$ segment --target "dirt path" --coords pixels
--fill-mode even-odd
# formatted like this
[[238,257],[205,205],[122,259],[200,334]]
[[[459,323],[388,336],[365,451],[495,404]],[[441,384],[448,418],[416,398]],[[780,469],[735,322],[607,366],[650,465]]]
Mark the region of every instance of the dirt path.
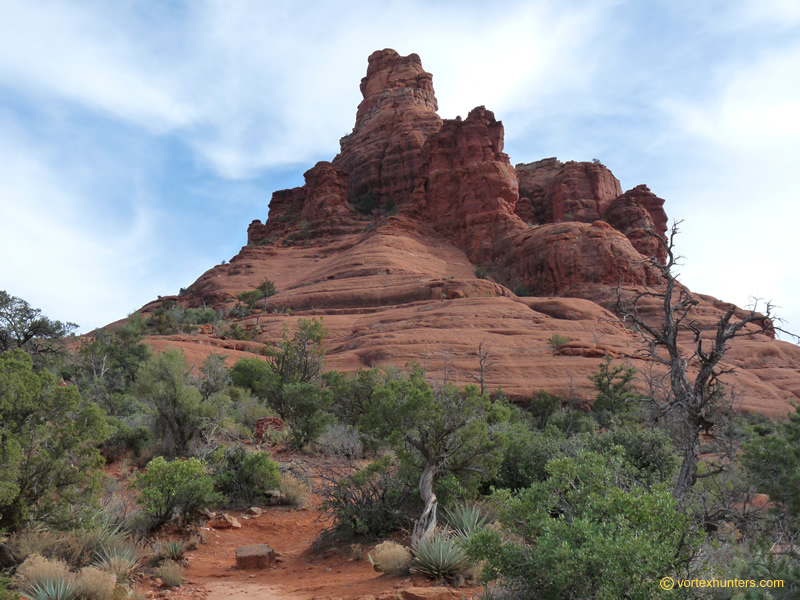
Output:
[[[280,508],[269,508],[260,516],[241,519],[242,529],[210,530],[206,532],[206,542],[196,550],[187,554],[189,564],[185,571],[186,585],[168,594],[170,599],[240,600],[256,598],[260,600],[284,599],[293,600],[349,600],[379,598],[423,598],[428,599],[472,597],[471,590],[452,591],[447,588],[429,588],[430,582],[420,576],[400,578],[376,573],[367,559],[356,560],[347,545],[320,554],[311,550],[311,545],[322,529],[317,509],[299,510]],[[235,549],[243,545],[268,543],[281,558],[276,568],[260,571],[235,570]],[[238,513],[232,513],[237,519],[242,516]]]

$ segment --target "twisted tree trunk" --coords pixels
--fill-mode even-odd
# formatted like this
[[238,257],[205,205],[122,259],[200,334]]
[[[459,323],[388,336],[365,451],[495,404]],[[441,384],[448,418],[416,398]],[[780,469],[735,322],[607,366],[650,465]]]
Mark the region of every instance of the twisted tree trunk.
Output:
[[419,519],[415,523],[411,540],[412,547],[416,547],[419,543],[423,541],[432,533],[436,526],[437,522],[436,512],[437,510],[437,499],[433,491],[433,485],[437,469],[436,465],[428,463],[425,467],[420,477],[419,484],[420,493],[425,505],[423,512]]

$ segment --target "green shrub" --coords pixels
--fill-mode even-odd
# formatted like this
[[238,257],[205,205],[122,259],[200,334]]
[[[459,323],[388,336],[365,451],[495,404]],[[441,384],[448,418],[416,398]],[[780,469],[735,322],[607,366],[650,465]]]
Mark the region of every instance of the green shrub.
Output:
[[530,296],[530,292],[527,287],[520,285],[516,285],[513,291],[516,296],[521,297],[526,297]]
[[214,491],[214,481],[206,472],[205,464],[196,459],[166,461],[163,457],[157,457],[148,463],[146,471],[137,477],[134,484],[141,492],[137,500],[147,514],[155,520],[154,526],[158,526],[177,518],[181,524],[186,524],[190,516],[202,509],[213,506],[224,499],[223,495]]
[[0,573],[0,600],[19,600],[19,593],[11,589],[12,583],[12,579]]
[[408,488],[397,478],[391,456],[385,456],[362,469],[357,469],[346,475],[339,473],[332,474],[321,493],[323,511],[333,520],[332,530],[340,539],[345,540],[374,537],[383,537],[403,525],[406,519],[401,508],[408,494]]
[[284,409],[284,416],[290,426],[290,432],[292,443],[296,448],[301,448],[307,444],[315,441],[327,426],[334,420],[328,409],[330,408],[332,395],[330,391],[315,383],[307,382],[299,382],[283,385],[281,393]]
[[191,443],[208,427],[218,421],[226,399],[223,395],[213,394],[206,399],[197,386],[184,354],[179,350],[171,349],[153,356],[139,369],[133,392],[146,408],[148,414],[150,430],[154,441],[155,451],[164,456],[184,456],[189,453]]
[[242,327],[237,323],[232,323],[224,333],[224,337],[229,337],[236,340],[249,341],[253,339],[251,332],[246,329]]
[[559,395],[552,395],[545,390],[540,390],[533,395],[529,408],[529,411],[533,417],[535,425],[540,429],[545,429],[549,419],[561,406],[563,397]]
[[658,483],[666,483],[670,482],[677,468],[679,460],[668,434],[661,430],[647,430],[636,427],[631,426],[599,434],[585,436],[585,444],[588,449],[598,452],[607,453],[611,452],[613,447],[622,448],[624,461],[635,470],[635,479],[642,485],[648,488]]
[[548,343],[554,348],[558,348],[558,347],[571,341],[571,338],[559,334],[555,334],[549,338]]
[[377,198],[373,192],[370,191],[363,194],[356,199],[353,204],[357,210],[363,213],[370,213],[377,207]]
[[634,389],[636,368],[627,368],[621,365],[612,365],[612,359],[607,355],[596,373],[589,377],[598,393],[592,408],[600,423],[607,426],[615,423],[631,413],[633,402],[642,397]]
[[507,489],[515,491],[529,487],[533,483],[541,481],[547,478],[546,464],[552,459],[562,454],[565,450],[566,442],[558,437],[544,433],[540,433],[532,430],[524,423],[518,423],[510,426],[506,434],[507,441],[502,462],[494,479],[488,483],[498,489]]
[[477,266],[474,270],[474,274],[476,278],[481,279],[487,279],[488,275],[488,270],[486,267],[482,266]]
[[59,386],[56,377],[46,371],[34,371],[33,359],[24,350],[14,349],[0,354],[0,460],[0,530],[14,531],[31,517],[52,522],[58,521],[65,511],[91,497],[96,488],[97,477],[103,461],[96,447],[113,433],[104,413],[95,403],[83,400],[76,386]]
[[214,480],[215,489],[226,496],[228,505],[235,508],[244,508],[265,503],[265,492],[279,489],[280,483],[280,474],[278,465],[267,452],[249,452],[247,448],[239,443],[225,448],[221,448],[212,453],[209,460],[213,470],[212,476]]
[[608,453],[580,452],[576,456],[555,458],[547,463],[548,478],[516,494],[505,491],[497,492],[492,499],[500,509],[504,532],[516,535],[519,541],[508,541],[498,532],[486,528],[475,534],[469,541],[469,553],[474,559],[486,560],[485,579],[497,579],[526,598],[663,598],[657,582],[666,574],[679,572],[687,567],[697,547],[699,536],[669,490],[660,485],[649,491],[632,483],[628,467],[617,449]]
[[242,302],[246,304],[251,310],[254,309],[257,303],[263,296],[263,294],[257,290],[252,290],[243,292],[238,295],[238,299]]

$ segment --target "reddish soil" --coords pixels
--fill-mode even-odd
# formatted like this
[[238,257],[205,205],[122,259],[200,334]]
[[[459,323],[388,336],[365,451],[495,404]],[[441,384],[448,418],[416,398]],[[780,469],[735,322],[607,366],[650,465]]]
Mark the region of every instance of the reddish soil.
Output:
[[[188,566],[185,570],[185,582],[182,587],[171,591],[150,593],[175,599],[192,598],[237,600],[247,598],[308,600],[408,598],[424,598],[428,599],[472,597],[472,589],[464,588],[457,591],[442,587],[434,588],[429,580],[417,575],[401,578],[375,572],[367,559],[354,558],[349,545],[334,547],[322,553],[311,548],[324,526],[317,509],[270,508],[257,518],[231,512],[242,524],[242,529],[204,530],[206,540],[198,549],[187,554]],[[241,546],[267,543],[277,552],[279,559],[277,566],[266,570],[236,570],[235,565],[235,550]]]

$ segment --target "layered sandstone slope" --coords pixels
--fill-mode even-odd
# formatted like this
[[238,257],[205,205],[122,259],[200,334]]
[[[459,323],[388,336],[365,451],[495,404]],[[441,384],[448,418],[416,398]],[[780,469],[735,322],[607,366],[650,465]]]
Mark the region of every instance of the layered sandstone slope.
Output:
[[[279,292],[247,317],[233,319],[253,336],[253,341],[228,340],[224,329],[204,328],[199,334],[151,338],[155,347],[182,347],[196,363],[211,352],[224,352],[236,359],[279,337],[284,326],[293,327],[297,318],[322,317],[329,332],[327,367],[342,369],[420,361],[433,376],[467,383],[478,370],[478,345],[491,354],[485,383],[521,400],[540,388],[591,405],[592,387],[588,377],[607,354],[647,372],[651,366],[640,352],[642,343],[613,312],[618,293],[629,297],[645,285],[658,288],[660,280],[652,261],[664,258],[663,236],[668,228],[664,202],[643,185],[625,192],[609,169],[598,163],[561,162],[553,158],[513,167],[503,149],[504,127],[486,107],[476,107],[465,119],[440,119],[432,82],[416,54],[403,57],[389,49],[372,53],[361,89],[363,97],[352,133],[341,140],[341,152],[330,162],[320,162],[305,174],[305,186],[273,193],[267,222],[253,221],[248,230],[248,245],[228,264],[216,266],[198,279],[178,301],[191,306],[210,305],[228,313],[241,292],[255,288],[265,277],[274,281]],[[738,368],[728,381],[735,384],[742,408],[776,415],[787,411],[789,398],[800,397],[800,349],[752,329],[752,335],[734,342],[724,365]],[[700,295],[695,317],[699,327],[709,329],[728,305]],[[655,301],[642,305],[646,316],[656,323],[661,309]],[[553,348],[552,336],[569,337],[569,343]]]

